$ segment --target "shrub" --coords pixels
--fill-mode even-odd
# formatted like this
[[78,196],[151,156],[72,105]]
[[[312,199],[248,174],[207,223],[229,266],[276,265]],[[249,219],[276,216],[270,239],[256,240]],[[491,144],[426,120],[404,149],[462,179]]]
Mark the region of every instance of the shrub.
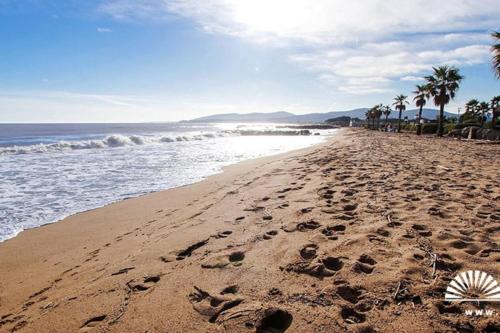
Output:
[[474,121],[465,121],[467,122],[462,122],[459,124],[455,125],[455,128],[458,129],[462,129],[466,127],[471,127],[471,126],[475,127],[479,127],[481,126],[480,123],[478,123]]
[[445,134],[449,133],[455,129],[456,129],[456,124],[454,123],[447,123],[445,124],[444,125],[444,134]]
[[414,124],[406,124],[402,126],[402,129],[406,131],[415,132],[416,130],[416,125]]
[[438,128],[438,124],[436,123],[425,123],[427,124],[423,124],[422,129],[422,134],[434,134],[436,133]]

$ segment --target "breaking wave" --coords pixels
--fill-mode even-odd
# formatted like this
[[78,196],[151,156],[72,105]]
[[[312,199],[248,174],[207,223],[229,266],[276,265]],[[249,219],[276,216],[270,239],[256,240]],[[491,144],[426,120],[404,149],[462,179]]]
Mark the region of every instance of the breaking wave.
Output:
[[128,136],[116,134],[107,136],[103,139],[95,140],[67,141],[61,141],[54,143],[48,143],[20,146],[18,145],[6,147],[0,147],[0,155],[9,154],[24,154],[37,153],[54,152],[66,150],[98,149],[107,148],[113,148],[129,146],[139,146],[151,144],[155,144],[179,142],[191,141],[208,139],[227,136],[234,134],[228,131],[213,133],[205,133],[192,135],[170,136],[148,136],[134,135]]

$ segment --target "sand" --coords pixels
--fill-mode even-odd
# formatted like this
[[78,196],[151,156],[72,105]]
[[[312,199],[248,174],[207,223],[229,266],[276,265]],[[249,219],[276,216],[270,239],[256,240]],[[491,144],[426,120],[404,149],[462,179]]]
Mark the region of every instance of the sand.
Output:
[[499,303],[488,303],[485,307],[496,311],[496,316],[473,318],[462,313],[466,309],[476,309],[475,304],[443,303],[445,287],[457,273],[471,269],[483,270],[500,280],[500,170],[500,146],[403,134],[373,132],[362,130],[343,130],[329,142],[298,151],[237,164],[197,184],[127,200],[70,217],[61,222],[26,231],[0,245],[0,332],[405,332],[493,332],[499,328]]

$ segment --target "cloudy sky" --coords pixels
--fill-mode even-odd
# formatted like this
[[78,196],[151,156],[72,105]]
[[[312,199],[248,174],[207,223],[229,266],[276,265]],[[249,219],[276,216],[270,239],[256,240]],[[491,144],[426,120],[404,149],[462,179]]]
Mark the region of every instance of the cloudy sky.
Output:
[[180,120],[208,114],[232,112],[269,112],[283,110],[295,113],[339,111],[381,103],[388,104],[397,93],[409,94],[434,65],[448,64],[457,66],[466,77],[456,99],[446,110],[453,112],[470,97],[486,100],[500,93],[500,82],[494,79],[490,65],[491,31],[500,29],[500,0],[409,0],[405,1],[387,0],[184,0],[0,0],[0,122],[119,122]]

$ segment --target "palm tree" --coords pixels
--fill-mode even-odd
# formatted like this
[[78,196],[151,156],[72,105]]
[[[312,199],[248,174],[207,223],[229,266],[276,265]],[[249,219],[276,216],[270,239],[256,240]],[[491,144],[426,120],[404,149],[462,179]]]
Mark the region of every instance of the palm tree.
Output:
[[474,113],[479,102],[477,99],[470,99],[465,105],[465,112],[468,113]]
[[464,114],[460,116],[460,120],[461,122],[466,121],[476,121],[477,115],[478,117],[477,111],[478,113],[478,106],[480,102],[476,99],[470,99],[465,105],[465,110]]
[[426,101],[429,97],[429,94],[428,89],[426,85],[416,85],[416,90],[412,92],[417,96],[413,97],[417,107],[419,107],[419,111],[417,119],[417,135],[421,135],[421,124],[422,110],[426,103]]
[[480,104],[479,102],[478,109],[479,110],[481,117],[480,121],[481,123],[481,127],[485,126],[484,125],[485,117],[485,112],[486,114],[488,113],[490,108],[488,103],[486,102],[481,102]]
[[383,114],[385,117],[385,125],[387,125],[388,119],[389,114],[390,116],[391,110],[391,109],[389,105],[388,105],[384,107],[383,108]]
[[367,121],[368,128],[371,128],[370,120],[372,119],[372,113],[371,109],[370,109],[365,112],[365,116]]
[[492,128],[495,129],[496,124],[496,120],[500,115],[500,95],[493,97],[490,103],[492,111]]
[[495,44],[491,47],[493,55],[492,62],[496,77],[500,79],[500,31],[492,32],[492,36],[495,40]]
[[402,94],[397,96],[394,99],[395,102],[393,104],[398,111],[399,109],[398,126],[398,133],[402,132],[401,131],[401,121],[402,111],[406,110],[405,102],[407,105],[410,102],[406,101],[407,97],[409,97]]
[[369,118],[371,121],[372,122],[370,128],[374,129],[376,128],[375,121],[377,118],[377,106],[374,106],[368,110],[369,116]]
[[381,129],[380,128],[380,119],[383,113],[383,108],[382,104],[381,104],[374,106],[374,114],[377,120],[377,130]]
[[442,136],[444,131],[444,106],[450,102],[455,96],[460,84],[464,77],[459,74],[459,70],[457,68],[448,66],[441,66],[439,67],[433,67],[433,74],[425,77],[429,91],[429,93],[433,98],[435,105],[440,107],[439,114],[438,123],[437,136]]

